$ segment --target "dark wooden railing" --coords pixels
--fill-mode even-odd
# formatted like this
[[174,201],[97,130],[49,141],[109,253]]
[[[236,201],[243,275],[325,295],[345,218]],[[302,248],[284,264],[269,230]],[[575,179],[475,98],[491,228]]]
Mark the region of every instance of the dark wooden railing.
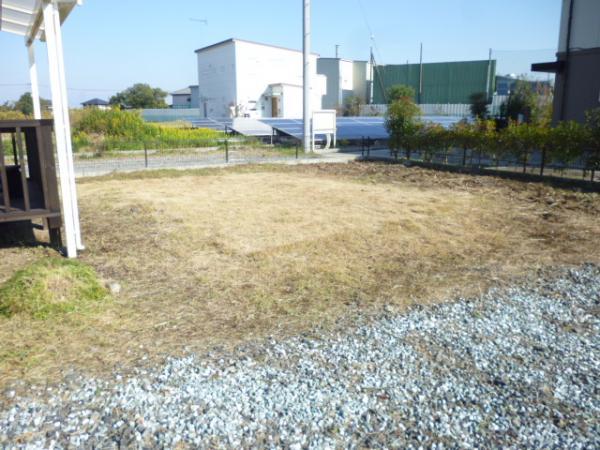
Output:
[[0,223],[38,220],[42,220],[50,233],[50,239],[53,244],[60,245],[61,214],[52,136],[53,121],[49,120],[0,121]]

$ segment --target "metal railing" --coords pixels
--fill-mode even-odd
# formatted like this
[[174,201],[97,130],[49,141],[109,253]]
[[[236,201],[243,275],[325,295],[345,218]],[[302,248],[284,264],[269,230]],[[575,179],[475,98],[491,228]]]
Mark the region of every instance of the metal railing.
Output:
[[413,149],[408,152],[404,150],[391,150],[386,142],[374,140],[366,137],[361,140],[361,157],[368,159],[379,159],[430,164],[452,168],[462,168],[471,170],[494,171],[498,173],[513,173],[517,174],[559,178],[567,180],[583,180],[592,183],[600,182],[596,168],[589,165],[591,155],[583,151],[579,158],[568,162],[553,161],[548,159],[541,151],[531,151],[518,154],[505,153],[491,154],[473,149],[455,148],[450,148],[440,151],[429,151],[417,149]]
[[[110,150],[104,149],[100,146],[93,149],[81,149],[75,153],[74,165],[76,177],[97,176],[113,173],[163,169],[192,169],[221,166],[229,164],[292,162],[304,156],[301,152],[297,140],[286,143],[275,144],[265,143],[259,139],[240,136],[229,136],[220,138],[201,140],[170,142],[148,140],[135,144],[136,149],[126,150]],[[125,148],[132,148],[130,144]]]

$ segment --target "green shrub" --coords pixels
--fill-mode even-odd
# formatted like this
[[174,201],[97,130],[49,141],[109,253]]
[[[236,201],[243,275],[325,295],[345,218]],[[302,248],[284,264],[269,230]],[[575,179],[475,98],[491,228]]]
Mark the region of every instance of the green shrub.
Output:
[[4,109],[0,109],[0,120],[23,120],[28,118],[27,116],[20,111]]
[[37,319],[45,319],[52,316],[75,312],[84,311],[94,304],[108,298],[108,293],[99,281],[94,270],[80,262],[59,258],[50,258],[38,261],[15,273],[10,279],[0,286],[0,314],[9,317],[18,314],[25,314]]
[[473,146],[476,151],[477,149],[478,165],[481,165],[481,162],[484,155],[490,155],[495,161],[499,160],[501,148],[499,144],[499,135],[496,129],[496,123],[492,120],[478,120],[474,126],[474,131]]
[[73,143],[76,151],[86,149],[96,152],[119,150],[141,150],[145,147],[161,149],[170,148],[185,148],[214,146],[218,144],[218,138],[223,137],[223,133],[215,130],[204,129],[182,128],[145,122],[138,111],[105,110],[92,109],[77,113],[74,117],[73,134]]
[[420,130],[423,124],[418,120],[421,114],[421,110],[409,96],[402,96],[389,105],[386,118],[386,127],[390,135],[389,144],[391,151],[397,153],[400,149],[404,149],[408,160],[411,155],[411,150],[415,148],[418,143]]
[[489,101],[488,96],[486,92],[478,92],[471,94],[469,98],[471,115],[475,118],[480,119],[485,119],[488,114],[488,109]]
[[565,165],[573,162],[582,154],[582,150],[586,139],[586,132],[583,126],[576,122],[572,121],[561,122],[550,131],[549,142],[549,156],[551,160]]
[[595,172],[600,170],[600,108],[596,108],[586,112],[586,120],[585,124],[586,132],[586,146],[589,150],[589,154],[586,163],[586,168]]
[[427,162],[431,162],[437,153],[446,151],[450,144],[450,134],[444,127],[438,124],[426,123],[420,127],[415,135],[415,147],[421,150],[422,154],[423,160]]
[[111,136],[131,137],[138,136],[143,136],[147,134],[147,126],[138,111],[123,111],[115,109],[108,110],[92,109],[85,110],[73,128],[73,132],[84,132],[88,134],[101,134]]

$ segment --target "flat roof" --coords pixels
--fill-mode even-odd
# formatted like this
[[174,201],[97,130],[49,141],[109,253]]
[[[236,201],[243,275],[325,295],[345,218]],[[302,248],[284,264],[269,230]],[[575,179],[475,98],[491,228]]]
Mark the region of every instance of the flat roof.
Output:
[[[238,42],[246,43],[261,46],[279,49],[293,52],[302,53],[302,50],[293,49],[276,45],[266,44],[258,42],[236,38],[232,38],[195,50],[195,53],[199,53],[221,46],[231,44]],[[319,54],[315,53],[310,53],[313,55],[320,56]]]
[[368,63],[368,61],[366,60],[354,60],[345,58],[325,57],[319,57],[320,60],[335,60],[348,62],[355,63]]
[[269,84],[270,87],[275,86],[284,86],[297,87],[302,88],[303,86],[298,84],[288,83],[282,82],[278,82],[280,83],[273,83]]

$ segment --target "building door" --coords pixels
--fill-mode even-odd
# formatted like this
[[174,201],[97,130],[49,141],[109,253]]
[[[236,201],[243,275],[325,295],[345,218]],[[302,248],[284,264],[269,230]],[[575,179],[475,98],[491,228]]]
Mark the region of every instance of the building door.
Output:
[[272,117],[277,118],[275,117],[279,117],[279,112],[280,98],[275,96],[274,96],[271,98],[272,102],[272,106],[271,104],[272,112]]

